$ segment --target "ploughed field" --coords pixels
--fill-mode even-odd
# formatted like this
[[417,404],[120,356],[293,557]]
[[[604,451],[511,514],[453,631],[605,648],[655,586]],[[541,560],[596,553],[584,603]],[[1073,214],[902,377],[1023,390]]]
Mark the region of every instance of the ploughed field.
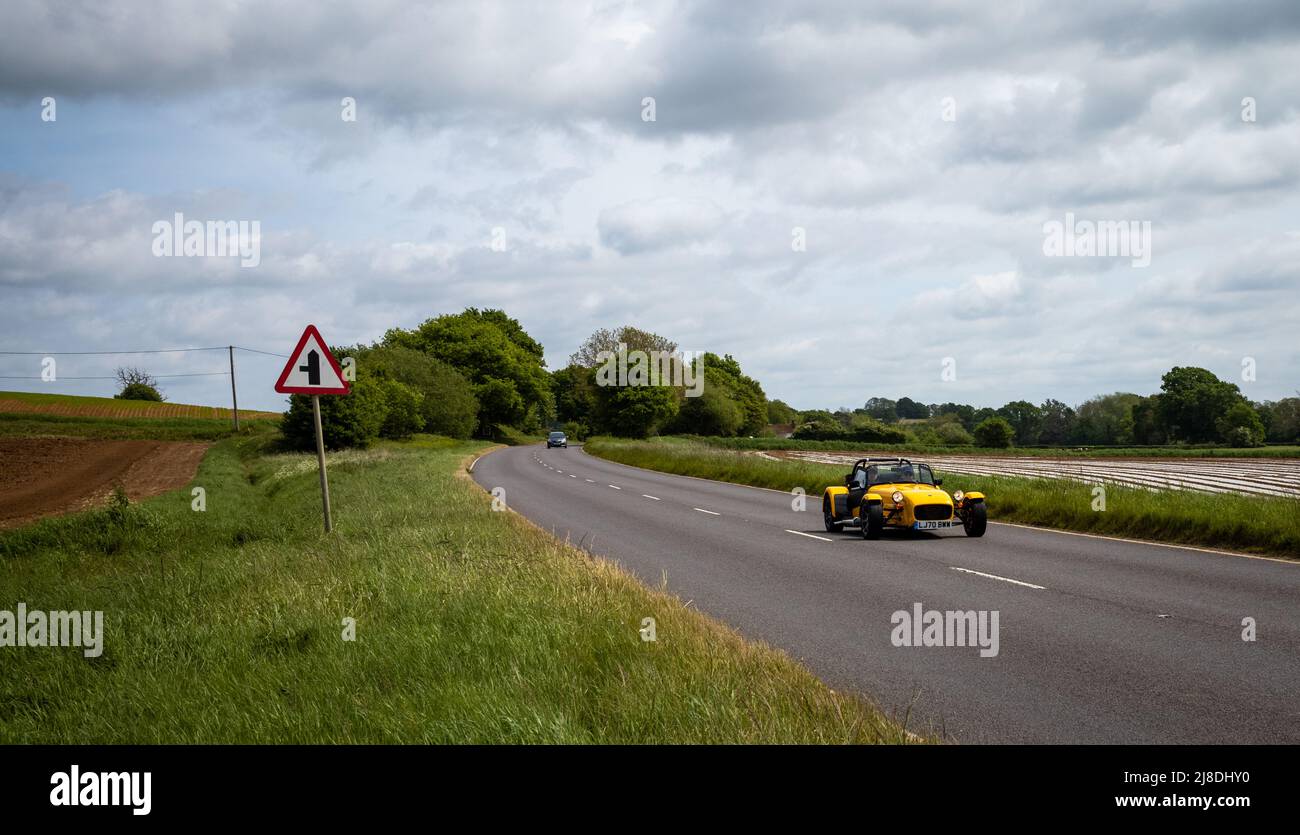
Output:
[[[1021,456],[948,455],[942,456],[918,455],[916,459],[930,464],[938,470],[975,476],[1009,476],[1071,480],[1094,484],[1108,483],[1157,490],[1191,490],[1210,493],[1226,493],[1300,498],[1300,459],[1236,458],[1053,458]],[[861,457],[897,457],[899,453],[778,450],[755,453],[770,459],[841,465],[848,468]]]
[[192,479],[209,443],[142,440],[104,440],[77,438],[40,437],[36,438],[0,438],[0,528],[13,527],[45,516],[83,509],[104,503],[119,484],[133,501],[185,486]]

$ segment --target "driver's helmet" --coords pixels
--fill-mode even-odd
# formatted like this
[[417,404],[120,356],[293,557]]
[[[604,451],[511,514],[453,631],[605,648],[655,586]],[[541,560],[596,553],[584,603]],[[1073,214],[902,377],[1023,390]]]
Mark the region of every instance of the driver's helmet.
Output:
[[866,487],[868,478],[866,470],[859,468],[853,472],[853,486],[859,488]]
[[910,465],[902,465],[897,470],[897,481],[901,483],[914,483],[916,479],[913,467]]

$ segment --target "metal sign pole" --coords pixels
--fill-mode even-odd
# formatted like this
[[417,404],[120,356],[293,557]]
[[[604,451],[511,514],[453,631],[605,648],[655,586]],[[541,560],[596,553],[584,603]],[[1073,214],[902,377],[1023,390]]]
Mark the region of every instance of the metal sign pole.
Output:
[[326,533],[332,532],[332,525],[323,438],[319,399],[319,395],[312,395],[312,401],[321,490],[324,516],[324,528]]

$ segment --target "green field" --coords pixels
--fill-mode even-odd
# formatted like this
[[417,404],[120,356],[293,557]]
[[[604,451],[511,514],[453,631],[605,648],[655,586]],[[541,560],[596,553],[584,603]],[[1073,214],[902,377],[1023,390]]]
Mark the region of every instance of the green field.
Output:
[[[193,483],[206,489],[207,511],[193,512],[188,489],[0,533],[0,609],[104,611],[104,654],[87,659],[78,648],[0,648],[0,743],[570,743],[903,742],[905,731],[857,697],[833,692],[781,652],[745,640],[676,599],[558,541],[511,512],[492,512],[488,495],[458,472],[485,445],[430,438],[331,455],[329,471],[337,531],[322,534],[314,456],[273,452],[274,433],[265,432],[215,443]],[[639,631],[645,617],[656,619],[657,641],[643,642]],[[355,642],[342,640],[344,618],[355,618]]]
[[[1092,485],[1064,480],[974,476],[937,472],[947,490],[979,490],[986,493],[990,520],[1215,548],[1224,548],[1300,560],[1300,504],[1292,499],[1208,494],[1185,491],[1150,491],[1111,485],[1106,486],[1106,510],[1093,511]],[[600,438],[587,441],[584,448],[588,453],[626,464],[672,473],[789,491],[801,486],[815,503],[826,486],[843,484],[845,466],[770,460],[702,443],[676,439],[633,441]]]
[[[188,441],[213,441],[235,435],[229,409],[215,407],[57,394],[0,391],[0,437],[63,436],[126,440],[145,439]],[[240,410],[240,433],[257,435],[276,431],[281,415],[269,412],[249,412]]]

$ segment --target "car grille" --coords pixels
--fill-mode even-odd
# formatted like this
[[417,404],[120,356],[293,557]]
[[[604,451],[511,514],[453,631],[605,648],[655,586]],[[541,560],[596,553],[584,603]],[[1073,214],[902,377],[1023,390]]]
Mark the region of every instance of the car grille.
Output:
[[946,504],[925,504],[914,507],[914,518],[922,521],[943,520],[949,519],[951,515],[951,507]]

